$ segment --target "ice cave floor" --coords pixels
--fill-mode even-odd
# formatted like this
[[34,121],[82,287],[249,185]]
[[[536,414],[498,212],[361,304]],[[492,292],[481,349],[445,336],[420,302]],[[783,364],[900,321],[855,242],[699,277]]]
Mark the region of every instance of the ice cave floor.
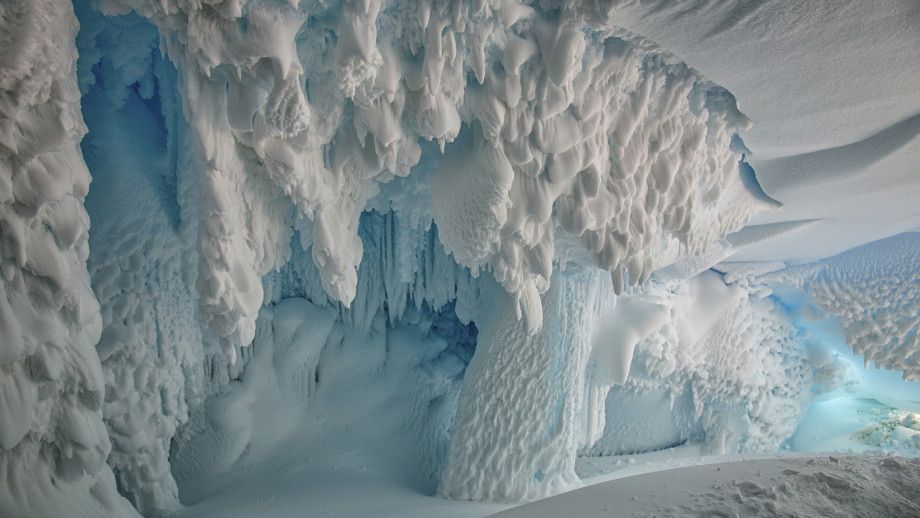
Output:
[[314,516],[395,517],[477,517],[494,515],[511,518],[523,517],[738,516],[920,516],[920,504],[914,494],[920,482],[920,459],[882,453],[725,455],[703,455],[698,445],[686,445],[667,450],[635,455],[579,459],[578,470],[586,487],[520,506],[444,500],[409,484],[397,482],[374,470],[311,470],[301,461],[253,466],[226,475],[195,496],[201,499],[177,515],[184,517]]

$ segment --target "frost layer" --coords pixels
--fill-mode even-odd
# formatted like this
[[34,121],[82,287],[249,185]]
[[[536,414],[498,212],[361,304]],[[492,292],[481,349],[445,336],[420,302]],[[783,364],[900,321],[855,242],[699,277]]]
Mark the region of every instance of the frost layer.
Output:
[[86,267],[88,218],[83,203],[91,178],[76,143],[86,131],[79,109],[74,38],[78,29],[70,2],[11,1],[0,6],[0,254],[2,274],[0,282],[0,480],[0,508],[4,515],[131,515],[136,513],[116,492],[111,471],[105,463],[111,447],[102,417],[105,383],[102,368],[94,346],[100,336],[101,322]]
[[695,254],[769,204],[747,193],[728,143],[736,130],[747,125],[729,94],[649,45],[615,30],[610,20],[588,8],[561,4],[557,12],[509,1],[440,3],[393,1],[302,2],[298,8],[269,2],[200,4],[135,0],[108,0],[101,5],[107,13],[136,12],[154,22],[179,73],[185,111],[200,158],[197,292],[202,319],[223,341],[227,354],[252,340],[256,315],[263,298],[260,277],[286,262],[292,223],[300,227],[327,294],[348,306],[354,301],[362,246],[357,234],[359,215],[385,182],[410,173],[424,155],[422,141],[435,141],[445,154],[430,179],[432,215],[445,248],[464,267],[489,270],[513,299],[516,317],[523,318],[529,335],[541,328],[540,294],[549,289],[557,226],[566,230],[597,265],[612,272],[616,288],[636,283],[684,253]]
[[[645,326],[641,333],[632,333],[639,339],[622,363],[610,361],[618,358],[608,352],[625,333],[601,332],[596,339],[590,390],[602,392],[595,397],[606,398],[606,425],[599,441],[588,450],[590,454],[608,455],[667,448],[694,439],[703,440],[708,450],[717,454],[764,451],[773,451],[792,435],[808,404],[813,383],[811,369],[791,323],[772,300],[751,295],[747,290],[734,285],[726,285],[718,274],[709,271],[671,288],[651,288],[645,298],[655,301],[655,313],[660,313],[653,326]],[[631,306],[631,297],[619,300],[613,311],[613,318]],[[642,318],[633,310],[628,312],[630,325],[635,329]]]
[[920,233],[906,233],[865,245],[814,264],[784,268],[783,264],[775,265],[763,273],[744,264],[726,266],[732,276],[752,286],[802,291],[817,311],[838,320],[845,333],[847,343],[856,355],[862,355],[866,364],[872,363],[879,368],[901,371],[905,380],[920,381]]
[[[174,508],[178,494],[168,467],[168,448],[184,423],[192,436],[206,418],[198,398],[219,388],[205,386],[227,374],[206,348],[213,332],[231,363],[256,334],[257,315],[266,299],[301,297],[336,310],[338,319],[365,330],[407,319],[415,324],[442,322],[463,341],[465,324],[482,323],[484,345],[464,381],[455,432],[440,491],[453,497],[512,500],[538,497],[575,484],[574,454],[597,436],[581,420],[587,406],[585,366],[590,357],[589,333],[603,303],[683,256],[710,257],[709,244],[742,225],[755,210],[774,205],[745,186],[730,141],[747,123],[730,94],[655,47],[616,28],[601,10],[574,5],[448,2],[431,7],[425,2],[213,2],[105,0],[98,3],[105,14],[137,14],[102,28],[88,15],[81,81],[99,123],[84,149],[98,168],[98,232],[90,265],[101,308],[103,374],[91,349],[92,391],[89,403],[96,440],[108,444],[97,417],[100,405],[116,450],[109,457],[122,489],[145,514]],[[7,281],[23,268],[72,288],[57,271],[70,271],[81,282],[85,297],[45,297],[73,305],[78,298],[95,317],[80,344],[95,344],[100,322],[84,269],[85,215],[80,204],[88,178],[77,155],[67,214],[39,222],[41,202],[16,198],[9,221],[28,221],[27,246],[16,243]],[[48,111],[2,134],[15,157],[34,156],[30,131],[61,109],[77,121],[75,86],[69,83]],[[16,197],[20,184],[55,190],[69,182],[42,181],[43,170],[10,182]],[[70,50],[33,61],[67,68],[72,83],[72,44],[56,46]],[[154,39],[139,19],[151,21],[176,77],[161,57],[150,55]],[[517,430],[497,428],[494,423],[522,407]],[[22,436],[22,419],[9,419],[10,437]],[[481,458],[501,459],[498,470],[481,469]],[[613,287],[599,281],[596,266],[612,273]],[[17,103],[27,89],[13,83],[7,90]],[[44,293],[31,288],[8,292],[7,303],[23,293]],[[74,256],[67,269],[55,268],[55,258]],[[82,130],[68,129],[66,142],[71,145]],[[510,383],[515,391],[495,391],[496,383]],[[617,346],[621,360],[635,343]],[[370,208],[389,215],[364,218]],[[72,26],[54,37],[72,37]]]

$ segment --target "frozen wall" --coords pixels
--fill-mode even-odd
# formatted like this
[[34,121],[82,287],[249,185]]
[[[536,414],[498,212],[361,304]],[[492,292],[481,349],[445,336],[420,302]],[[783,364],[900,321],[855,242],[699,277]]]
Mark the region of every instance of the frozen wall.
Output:
[[[182,130],[173,68],[159,53],[157,32],[144,20],[135,16],[105,18],[83,3],[76,5],[82,26],[78,41],[80,53],[79,67],[83,110],[90,131],[82,143],[83,154],[93,174],[93,186],[85,204],[91,219],[89,270],[93,289],[100,304],[103,328],[97,347],[105,375],[106,400],[102,410],[113,446],[108,462],[114,470],[119,488],[143,514],[178,508],[178,490],[170,471],[169,450],[177,428],[188,421],[189,406],[202,391],[205,378],[205,337],[197,318],[194,292],[193,235],[187,221],[189,153],[181,146]],[[119,54],[104,51],[117,43],[126,49]]]
[[[697,433],[718,452],[772,449],[793,431],[809,381],[788,324],[772,304],[705,271],[731,250],[724,238],[759,210],[777,206],[757,185],[736,132],[749,126],[731,94],[649,42],[618,28],[601,4],[567,3],[366,1],[286,2],[77,1],[80,92],[74,68],[74,14],[65,3],[43,15],[29,2],[0,12],[10,35],[2,43],[2,141],[8,193],[3,220],[4,336],[23,338],[3,348],[3,461],[12,466],[43,455],[40,467],[96,491],[82,500],[101,513],[133,512],[114,492],[107,461],[121,491],[142,514],[170,513],[180,504],[176,477],[191,485],[275,444],[283,434],[311,422],[309,410],[361,398],[348,377],[363,373],[387,394],[408,394],[403,414],[428,453],[411,461],[450,498],[512,501],[536,498],[576,486],[575,455],[652,448],[661,441],[616,435],[628,416],[628,398],[669,397],[679,438]],[[275,435],[259,433],[259,420],[299,405],[306,409]],[[19,507],[35,503],[6,480],[0,487]],[[83,134],[79,94],[90,133],[81,144],[94,186],[76,144]],[[255,400],[268,402],[265,415],[251,410]],[[708,313],[693,304],[705,299],[714,305]]]
[[[759,297],[736,285],[726,285],[721,276],[711,270],[678,285],[651,287],[649,296],[662,315],[653,326],[645,326],[623,363],[611,362],[610,348],[621,347],[616,341],[625,335],[624,325],[634,326],[643,318],[634,310],[616,332],[608,328],[596,346],[592,382],[602,387],[614,387],[606,398],[606,426],[602,437],[587,453],[597,455],[619,454],[670,447],[695,439],[702,440],[708,450],[715,453],[774,451],[792,434],[810,401],[813,382],[811,365],[787,316],[771,299]],[[614,319],[634,297],[619,300],[610,319]],[[617,369],[604,369],[612,363]]]
[[105,462],[112,447],[102,419],[106,378],[94,347],[103,326],[86,267],[88,218],[83,203],[91,178],[77,145],[86,130],[80,111],[76,74],[76,20],[70,2],[12,1],[0,6],[0,253],[3,274],[0,283],[0,485],[0,506],[4,515],[133,515],[133,508],[116,493],[112,472]]

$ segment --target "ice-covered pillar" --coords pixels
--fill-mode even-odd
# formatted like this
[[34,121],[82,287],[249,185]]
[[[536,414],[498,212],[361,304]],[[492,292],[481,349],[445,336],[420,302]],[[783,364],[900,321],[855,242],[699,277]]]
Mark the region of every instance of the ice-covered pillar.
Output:
[[111,446],[102,418],[105,382],[95,346],[100,334],[99,306],[91,290],[86,266],[88,218],[83,203],[91,178],[77,145],[85,132],[76,77],[76,19],[69,0],[4,0],[0,12],[0,493],[0,516],[93,516],[136,515],[130,505],[116,493],[113,475],[105,462]]
[[516,317],[514,300],[494,282],[486,281],[482,298],[488,302],[477,324],[480,330],[477,350],[466,372],[447,462],[438,493],[452,499],[515,502],[545,497],[577,486],[580,482],[574,470],[577,450],[583,431],[585,368],[589,355],[593,325],[607,294],[611,289],[608,276],[600,270],[561,271],[553,275],[550,291],[543,295],[543,329],[533,336],[528,336],[524,322]]

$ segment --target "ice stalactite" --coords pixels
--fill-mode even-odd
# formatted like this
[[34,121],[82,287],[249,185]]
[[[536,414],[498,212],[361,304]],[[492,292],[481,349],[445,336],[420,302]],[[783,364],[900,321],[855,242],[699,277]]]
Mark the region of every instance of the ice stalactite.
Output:
[[364,256],[357,275],[357,291],[360,295],[351,306],[341,305],[324,290],[318,269],[309,259],[311,249],[303,250],[296,242],[292,251],[292,259],[281,269],[266,276],[267,299],[274,302],[293,297],[306,298],[316,305],[337,307],[340,320],[365,331],[370,328],[378,314],[383,314],[390,326],[402,322],[415,323],[427,313],[440,310],[448,305],[454,305],[454,311],[461,322],[468,323],[479,317],[479,280],[467,269],[457,264],[444,250],[438,238],[437,228],[429,223],[423,227],[416,226],[395,212],[382,213],[371,211],[363,214],[359,228]]
[[77,144],[85,132],[76,77],[76,21],[71,4],[64,1],[39,2],[13,1],[0,6],[0,213],[2,272],[0,283],[0,423],[0,508],[5,516],[70,515],[102,516],[135,514],[129,503],[116,493],[113,474],[105,462],[111,446],[102,417],[105,387],[104,373],[94,346],[101,332],[101,320],[86,268],[88,217],[83,204],[91,178]]
[[574,234],[599,266],[613,272],[616,287],[638,283],[682,254],[696,254],[769,204],[745,191],[729,141],[747,123],[729,94],[649,43],[622,33],[598,13],[567,5],[557,14],[509,1],[483,3],[347,2],[286,7],[269,3],[197,5],[111,0],[101,4],[109,14],[133,10],[155,23],[179,72],[185,111],[205,167],[201,174],[198,290],[203,319],[223,340],[228,354],[251,341],[256,313],[263,296],[257,279],[286,262],[292,205],[296,221],[310,221],[308,241],[326,293],[348,306],[354,300],[362,249],[357,234],[359,215],[385,182],[408,174],[421,158],[420,140],[434,140],[447,156],[432,178],[433,216],[447,251],[471,271],[489,270],[514,300],[530,334],[540,329],[540,294],[549,288],[557,225]]

